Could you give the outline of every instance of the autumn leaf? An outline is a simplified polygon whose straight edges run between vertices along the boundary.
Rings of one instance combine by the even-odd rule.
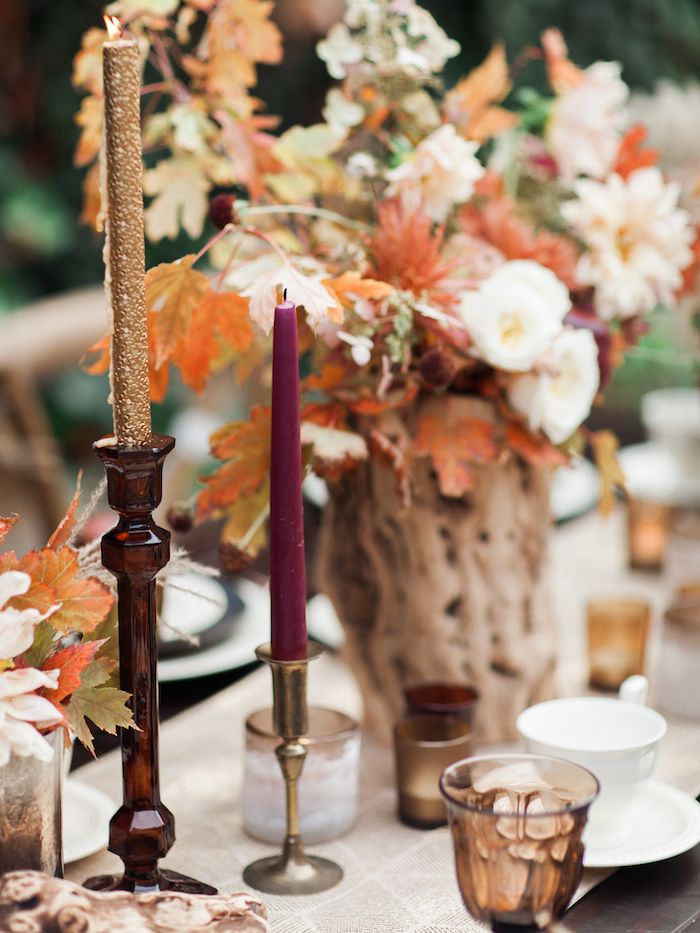
[[[647,128],[642,125],[636,125],[629,128],[620,142],[617,159],[613,171],[625,179],[636,170],[658,164],[659,154],[657,150],[645,147],[644,143],[647,136]]]
[[[83,683],[72,695],[66,709],[68,721],[78,740],[94,754],[94,747],[91,732],[87,720],[112,735],[116,734],[116,727],[129,728],[135,726],[133,715],[127,704],[130,698],[128,693],[110,686],[94,686]]]
[[[516,125],[518,121],[517,115],[501,107],[493,106],[505,98],[510,91],[511,82],[503,43],[496,43],[482,64],[476,68],[445,95],[445,115],[447,120],[455,125],[460,133],[470,138],[482,142]]]
[[[86,173],[82,184],[83,204],[79,221],[97,232],[101,232],[103,228],[102,207],[102,202],[100,186],[100,173],[99,164],[95,163]]]
[[[599,431],[591,433],[590,440],[600,478],[600,495],[598,507],[601,514],[605,517],[610,515],[614,506],[616,487],[626,492],[625,476],[617,458],[618,440],[610,431]]]
[[[260,198],[265,192],[264,175],[279,171],[281,166],[272,150],[277,141],[276,137],[264,131],[273,128],[279,123],[278,118],[262,114],[251,115],[244,120],[236,117],[221,107],[213,113],[222,128],[221,137],[228,158],[232,164],[236,182],[245,185],[248,189],[251,201]]]
[[[46,546],[55,550],[69,542],[75,528],[76,522],[76,513],[80,501],[81,489],[81,483],[83,472],[84,471],[80,470],[77,477],[75,493],[65,515],[51,536]]]
[[[81,47],[74,57],[73,61],[72,82],[74,87],[85,90],[94,95],[101,95],[103,88],[102,49],[107,37],[106,30],[94,27],[87,30],[82,37]]]
[[[577,86],[583,80],[583,71],[569,60],[567,45],[561,33],[557,28],[551,27],[544,31],[541,36],[541,42],[544,51],[548,80],[553,90],[560,94],[573,87]]]
[[[210,289],[209,282],[206,276],[192,268],[196,258],[195,254],[190,254],[177,261],[170,263],[163,263],[148,271],[146,278],[146,301],[148,310],[155,313],[155,356],[154,365],[156,369],[168,361],[178,346],[187,336],[190,327],[192,313]]]
[[[342,429],[346,428],[346,411],[343,406],[334,402],[326,403],[311,402],[303,406],[302,413],[302,421],[307,421],[325,427],[332,427]]]
[[[128,21],[137,16],[147,15],[161,17],[168,16],[175,11],[179,4],[180,0],[118,0],[107,7],[107,13]]]
[[[336,296],[339,302],[347,307],[352,308],[358,299],[370,301],[379,301],[393,294],[395,290],[390,284],[369,278],[364,278],[356,271],[350,270],[337,277],[324,281],[324,286]]]
[[[569,461],[569,457],[561,450],[552,444],[542,435],[533,433],[521,424],[514,421],[509,421],[506,427],[506,444],[510,449],[529,463],[540,467],[566,465]]]
[[[206,314],[228,346],[238,353],[246,353],[254,340],[254,333],[248,310],[248,299],[230,292],[215,292],[211,291],[204,298],[200,306]]]
[[[251,411],[251,420],[247,422],[236,422],[223,426],[211,436],[211,451],[213,456],[226,462],[212,475],[202,479],[206,487],[200,491],[197,501],[197,521],[220,516],[239,499],[253,495],[266,480],[269,470],[270,448],[270,408],[255,405]]]
[[[390,410],[407,407],[417,396],[419,389],[418,382],[410,381],[403,385],[397,385],[382,398],[377,398],[373,391],[368,387],[363,387],[359,394],[353,398],[346,398],[338,392],[338,397],[345,401],[349,409],[357,414],[368,415],[377,415]]]
[[[43,695],[56,705],[62,702],[81,686],[81,673],[94,659],[104,642],[91,640],[73,644],[61,649],[45,658],[41,666],[42,670],[59,670],[58,685],[55,690],[44,690]]]
[[[328,393],[339,386],[343,383],[348,373],[348,366],[344,363],[331,361],[329,362],[324,362],[319,373],[310,373],[303,382],[303,387],[304,391],[309,391],[320,390]]]
[[[328,427],[323,427],[309,420],[301,423],[301,445],[311,445],[313,452],[313,467],[316,474],[330,481],[335,481],[343,474],[355,468],[368,458],[368,449],[365,439],[357,433]]]
[[[227,513],[227,518],[221,533],[223,543],[236,545],[243,556],[253,559],[266,544],[266,524],[265,520],[269,501],[269,485],[266,481],[255,494],[241,498],[231,506]]]
[[[54,606],[57,601],[54,597],[54,592],[53,588],[38,580],[32,579],[29,590],[24,594],[14,597],[9,601],[8,605],[19,611],[27,609],[36,609],[42,614],[46,613]],[[31,572],[25,567],[28,555],[19,559],[13,551],[0,554],[0,573],[12,570],[19,570],[23,572]]]
[[[50,617],[51,624],[56,631],[68,631],[91,632],[107,615],[114,600],[108,588],[95,579],[78,576],[80,569],[77,552],[69,547],[61,547],[57,551],[47,547],[39,551],[31,551],[18,560],[17,568],[29,574],[35,582],[43,584],[53,592],[53,603],[61,603],[61,608]]]
[[[145,194],[154,198],[144,213],[146,235],[153,243],[165,238],[176,239],[182,227],[191,238],[195,239],[201,234],[208,211],[208,195],[211,185],[195,159],[190,157],[177,157],[159,162],[154,168],[144,172],[143,186]]]
[[[288,262],[282,262],[242,292],[243,296],[250,298],[250,318],[261,328],[265,334],[269,334],[273,326],[275,309],[280,292],[286,291],[289,300],[304,308],[309,326],[314,330],[325,318],[342,324],[343,312],[335,296],[318,280],[299,271]]]
[[[473,488],[474,480],[471,466],[495,461],[500,456],[500,449],[495,437],[495,427],[483,419],[457,416],[448,398],[441,414],[424,414],[418,422],[418,428],[413,447],[417,455],[431,455],[438,477],[440,492],[447,497],[458,498]]]
[[[19,516],[15,514],[11,516],[0,517],[0,544],[2,544],[5,538],[11,530],[18,520]]]
[[[41,668],[46,658],[53,648],[56,642],[60,637],[54,630],[49,621],[43,621],[34,629],[34,638],[32,644],[29,649],[22,654],[22,662],[30,667]]]
[[[76,166],[81,167],[88,165],[95,159],[99,152],[102,141],[103,107],[103,99],[93,96],[87,96],[82,100],[80,108],[75,118],[75,122],[81,129],[81,134],[75,151],[74,160]]]

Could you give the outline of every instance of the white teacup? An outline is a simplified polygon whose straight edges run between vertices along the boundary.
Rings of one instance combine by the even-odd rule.
[[[626,812],[644,788],[654,769],[658,745],[667,728],[666,721],[659,713],[641,704],[613,698],[579,697],[547,701],[528,708],[518,718],[516,727],[525,740],[528,751],[570,760],[592,771],[599,780],[601,788],[600,796],[591,808],[587,833],[589,840],[595,839],[596,845],[613,845],[630,831],[625,821]]]

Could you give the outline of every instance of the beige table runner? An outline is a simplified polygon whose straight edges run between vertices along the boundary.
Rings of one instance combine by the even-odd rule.
[[[455,880],[450,841],[446,829],[426,833],[404,827],[396,820],[391,750],[365,745],[362,756],[361,813],[355,829],[345,838],[312,850],[337,860],[345,870],[345,880],[330,893],[302,899],[265,897],[276,933],[474,933],[483,929],[468,918],[461,904]],[[252,860],[270,853],[270,849],[247,838],[242,831],[238,803],[242,779],[244,719],[250,711],[272,702],[269,671],[261,670],[164,725],[161,734],[162,798],[175,814],[178,840],[166,864],[229,891],[242,890],[241,869]],[[662,579],[627,572],[624,550],[624,516],[619,511],[607,522],[592,514],[554,530],[552,548],[554,597],[560,634],[562,692],[575,695],[583,689],[585,674],[584,604],[593,595],[641,595],[651,601],[656,620],[654,638],[657,643],[660,611],[669,601],[669,585]],[[670,731],[662,743],[656,776],[694,795],[700,794],[700,724],[669,719]],[[330,706],[359,716],[361,702],[351,675],[338,660],[326,654],[310,670],[310,702]],[[121,796],[120,767],[116,752],[81,770],[76,776],[119,800]],[[80,881],[97,872],[118,870],[120,862],[105,852],[68,867],[68,877]],[[611,873],[606,870],[587,871],[577,897]]]
[[[345,880],[331,892],[306,898],[265,897],[275,933],[469,933],[483,929],[466,916],[456,887],[450,839],[446,828],[425,833],[402,825],[396,820],[391,750],[365,744],[362,759],[360,818],[354,830],[344,838],[312,849],[339,862],[345,870]],[[226,891],[244,890],[240,872],[247,863],[271,852],[270,848],[247,838],[242,830],[238,803],[242,778],[243,724],[246,714],[270,701],[269,671],[261,670],[164,725],[161,732],[162,798],[175,814],[178,841],[167,860],[167,866],[193,875]],[[657,776],[694,793],[699,793],[700,725],[674,721],[662,747]],[[361,702],[349,672],[338,660],[327,654],[314,665],[311,676],[311,700],[357,714]],[[116,752],[79,771],[78,778],[120,799],[120,766]],[[119,869],[119,860],[106,852],[67,867],[67,877],[80,882],[93,873]],[[608,871],[588,871],[578,897],[608,875]]]

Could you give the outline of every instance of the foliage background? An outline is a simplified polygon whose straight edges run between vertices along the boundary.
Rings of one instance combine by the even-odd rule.
[[[71,64],[84,30],[100,22],[102,5],[94,0],[0,0],[0,316],[35,298],[102,279],[101,242],[80,223],[82,173],[73,167],[72,156],[77,134],[74,118],[80,100],[70,84]],[[633,87],[650,91],[661,76],[684,82],[700,73],[700,2],[696,0],[587,0],[586,4],[560,0],[423,0],[425,5],[448,33],[462,44],[462,55],[450,62],[448,78],[456,77],[482,60],[495,38],[504,38],[511,57],[536,38],[547,25],[558,26],[567,38],[573,60],[584,67],[596,59],[616,59],[624,64],[623,78]],[[313,48],[319,36],[302,29],[304,7],[327,3],[329,12],[339,6],[334,0],[277,0],[276,16],[285,35],[285,61],[280,67],[261,67],[258,91],[272,113],[284,115],[283,127],[318,119],[329,79]],[[192,244],[165,241],[155,247],[148,245],[147,265],[170,260],[191,249]],[[61,419],[61,392],[75,399],[75,375],[51,393],[54,419]],[[659,367],[658,382],[681,382],[693,379],[690,370],[669,376]],[[102,389],[93,384],[86,396],[103,406]],[[536,84],[539,69],[532,69],[531,81]],[[621,376],[625,400],[625,366]]]

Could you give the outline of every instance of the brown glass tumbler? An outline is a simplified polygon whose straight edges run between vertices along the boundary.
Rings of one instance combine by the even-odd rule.
[[[589,683],[591,687],[606,690],[616,690],[628,676],[644,673],[646,647],[650,621],[650,606],[645,600],[631,599],[597,599],[589,602],[587,608],[588,649],[589,665]]]
[[[446,812],[439,786],[440,775],[447,766],[469,754],[472,746],[472,733],[468,723],[456,717],[417,715],[402,719],[394,728],[394,738],[399,817],[405,824],[418,828],[427,829],[445,825],[447,821]]]
[[[671,510],[667,504],[638,500],[630,497],[628,501],[628,522],[629,566],[633,569],[659,572],[663,566],[666,550]]]
[[[472,727],[479,696],[478,692],[470,686],[456,683],[430,682],[415,685],[404,690],[404,695],[407,708],[410,714],[447,715],[463,719]]]

